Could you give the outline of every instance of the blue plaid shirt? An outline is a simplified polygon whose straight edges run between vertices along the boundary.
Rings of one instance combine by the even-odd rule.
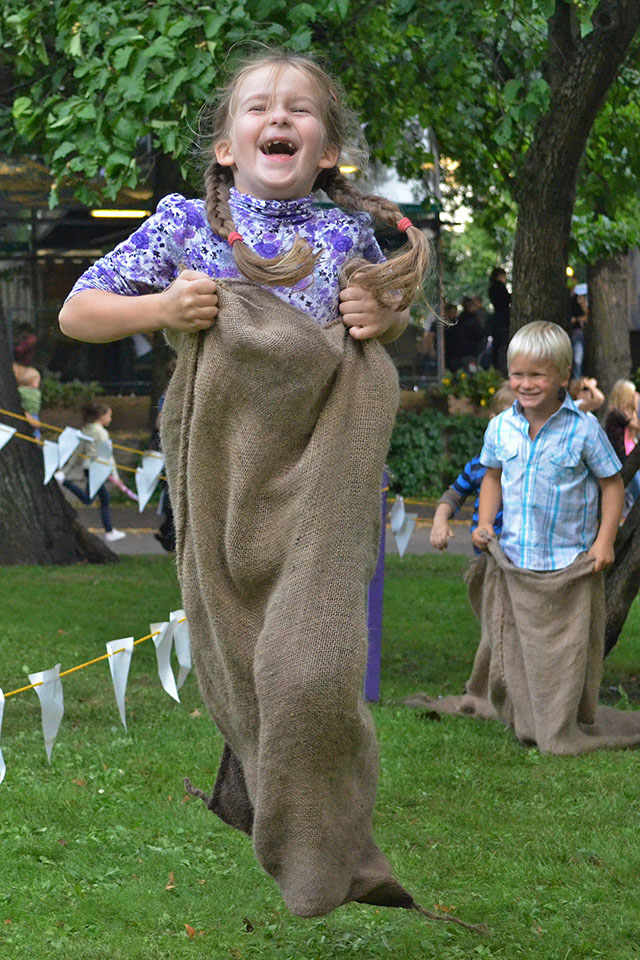
[[[471,494],[475,494],[474,508],[470,527],[471,533],[478,525],[479,493],[482,480],[486,472],[486,467],[481,464],[479,454],[466,463],[461,472],[451,485],[460,497],[460,504]],[[500,508],[493,524],[496,536],[500,535],[502,527],[502,508]],[[474,552],[478,554],[483,553],[474,546]],[[460,509],[458,505],[456,512]]]
[[[561,569],[571,564],[578,554],[589,549],[596,537],[598,525],[598,479],[614,476],[622,466],[596,418],[578,409],[567,393],[561,406],[542,427],[532,442],[529,436],[529,424],[516,400],[512,407],[492,419],[487,429],[480,459],[485,467],[502,468],[503,529],[500,542],[505,555],[518,567],[539,571]]]

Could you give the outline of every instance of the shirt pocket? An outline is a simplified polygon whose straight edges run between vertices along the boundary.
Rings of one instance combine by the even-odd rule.
[[[564,448],[556,450],[551,454],[549,459],[551,470],[551,475],[550,479],[557,485],[564,486],[574,483],[584,470],[584,466],[581,459],[581,447],[569,446]]]
[[[502,477],[503,483],[510,487],[521,482],[524,464],[519,456],[519,444],[514,440],[503,442],[498,445],[496,451],[497,459],[501,461]]]

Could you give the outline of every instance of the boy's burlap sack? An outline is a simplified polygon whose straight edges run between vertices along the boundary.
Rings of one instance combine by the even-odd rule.
[[[269,292],[243,281],[219,288],[219,316],[209,332],[174,338],[179,355],[163,409],[162,441],[177,532],[177,562],[201,694],[227,745],[209,806],[227,822],[250,833],[259,862],[277,880],[290,911],[303,916],[321,915],[350,900],[410,908],[413,899],[392,877],[390,865],[372,840],[371,825],[377,778],[377,743],[371,715],[361,699],[367,652],[366,595],[378,552],[382,471],[398,401],[397,373],[379,342],[355,343],[339,320],[325,329]]]
[[[462,696],[438,699],[419,694],[405,700],[406,705],[427,707],[440,712],[499,719],[513,728],[519,740],[536,744],[542,753],[577,754],[601,748],[620,748],[640,745],[640,712],[625,712],[597,705],[602,670],[605,609],[602,576],[593,574],[593,562],[583,553],[567,568],[549,573],[520,570],[505,557],[496,539],[490,540],[489,555],[473,561],[466,576],[470,602],[481,623],[481,641],[476,654],[473,671]]]

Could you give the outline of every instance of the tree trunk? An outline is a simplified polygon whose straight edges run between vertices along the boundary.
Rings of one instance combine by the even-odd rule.
[[[589,294],[589,320],[586,331],[587,339],[586,370],[598,379],[600,387],[607,397],[616,380],[629,377],[631,368],[631,358],[629,334],[630,304],[629,256],[626,254],[599,261],[586,269]]]
[[[14,437],[0,451],[0,564],[9,565],[34,564],[70,564],[84,561],[93,563],[118,562],[118,557],[99,539],[86,531],[72,507],[66,501],[54,479],[46,487],[43,483],[43,459],[40,445]],[[0,407],[22,414],[11,364],[11,356],[4,319],[0,314]],[[0,414],[0,422],[14,427],[21,433],[31,436],[31,428],[22,421]]]
[[[640,0],[602,0],[592,16],[593,30],[585,37],[580,36],[572,3],[557,0],[549,25],[548,51],[544,68],[550,91],[550,108],[540,120],[518,176],[515,191],[518,213],[514,250],[512,333],[530,321],[544,319],[567,326],[567,305],[566,272],[568,248],[578,169],[592,125],[640,24]]]

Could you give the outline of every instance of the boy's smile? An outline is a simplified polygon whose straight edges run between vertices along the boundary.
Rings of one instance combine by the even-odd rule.
[[[529,356],[517,355],[512,360],[509,370],[509,381],[511,389],[519,402],[525,417],[529,420],[544,421],[561,407],[560,390],[567,387],[569,380],[569,371],[564,376],[552,361],[535,359]]]
[[[216,158],[221,165],[231,167],[234,174],[234,184],[237,190],[264,199],[295,199],[309,195],[320,170],[334,166],[338,158],[338,150],[327,145],[319,91],[308,75],[291,65],[276,70],[273,65],[266,64],[248,73],[238,85],[233,98],[230,137],[215,146]]]

